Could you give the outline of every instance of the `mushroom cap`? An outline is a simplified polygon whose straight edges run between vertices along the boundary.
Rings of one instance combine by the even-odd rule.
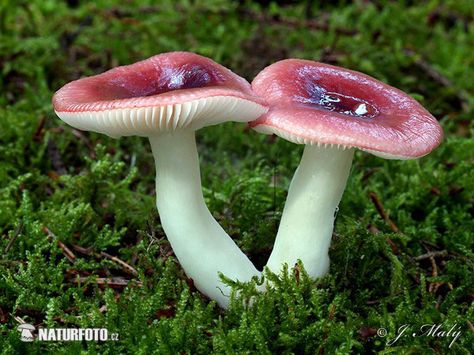
[[[426,155],[441,143],[443,136],[443,131],[435,118],[415,100],[403,92],[362,73],[322,63],[307,60],[289,59],[272,64],[259,73],[252,83],[253,91],[264,98],[270,106],[269,112],[249,124],[253,128],[261,133],[275,134],[294,143],[317,145],[331,145],[344,147],[355,147],[386,159],[411,159]]]
[[[203,56],[187,52],[172,52],[160,54],[134,64],[117,67],[101,74],[84,78],[68,83],[55,93],[53,100],[54,110],[61,119],[75,128],[103,133],[114,137],[135,135],[149,136],[184,128],[197,129],[206,126],[232,120],[240,122],[247,122],[255,119],[267,110],[265,102],[254,94],[248,82],[228,69]]]

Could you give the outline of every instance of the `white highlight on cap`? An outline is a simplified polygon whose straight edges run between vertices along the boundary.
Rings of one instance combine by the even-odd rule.
[[[359,115],[363,115],[367,113],[368,111],[365,103],[361,104],[360,104],[354,112],[355,112],[355,114]]]

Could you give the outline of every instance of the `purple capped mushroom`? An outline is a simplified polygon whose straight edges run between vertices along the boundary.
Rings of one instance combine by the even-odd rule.
[[[202,194],[198,156],[195,140],[195,131],[203,127],[227,121],[250,122],[268,110],[264,101],[253,93],[249,83],[226,68],[207,58],[189,52],[173,52],[158,55],[134,64],[114,68],[102,74],[77,80],[65,85],[54,95],[53,103],[56,114],[69,125],[82,130],[98,132],[114,137],[137,135],[149,138],[151,144],[156,166],[156,202],[163,228],[177,257],[186,273],[192,279],[199,290],[224,307],[228,305],[230,289],[220,281],[219,272],[234,280],[247,281],[259,273],[247,257],[214,219],[207,207]]]
[[[259,132],[277,135],[293,143],[305,145],[303,156],[290,185],[274,247],[267,265],[272,272],[278,272],[285,262],[291,267],[300,259],[311,277],[319,277],[325,274],[330,266],[328,254],[336,212],[347,182],[355,148],[365,151],[386,159],[412,159],[421,157],[429,153],[441,143],[443,135],[442,129],[435,118],[415,100],[403,92],[362,73],[308,60],[288,59],[271,65],[258,74],[251,84],[255,92],[267,101],[270,107],[268,112],[249,125]]]

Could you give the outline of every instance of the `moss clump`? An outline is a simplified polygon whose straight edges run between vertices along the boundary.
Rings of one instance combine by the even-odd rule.
[[[348,3],[290,2],[282,6],[267,2],[196,1],[130,1],[125,4],[114,0],[93,2],[32,0],[27,2],[3,1],[0,5],[0,348],[5,353],[135,353],[415,353],[468,354],[474,352],[474,141],[473,136],[474,74],[472,1],[395,2],[362,2]],[[386,161],[358,152],[339,212],[331,251],[331,271],[324,279],[309,281],[302,266],[288,269],[281,277],[266,273],[274,286],[264,294],[255,293],[255,283],[237,284],[230,309],[225,313],[195,290],[179,266],[162,231],[154,203],[154,170],[148,142],[139,138],[114,139],[73,130],[55,118],[50,102],[53,91],[70,80],[171,50],[188,50],[209,56],[250,79],[267,64],[287,56],[320,60],[365,72],[410,93],[439,118],[446,132],[446,140],[434,153],[417,161]],[[263,266],[271,250],[289,182],[302,152],[300,147],[250,131],[241,126],[229,124],[206,128],[198,133],[205,199],[217,219],[258,266]],[[19,318],[38,327],[104,327],[119,334],[119,341],[96,342],[21,342],[17,328]],[[460,338],[420,335],[425,324],[441,324],[443,330],[459,327]],[[404,324],[409,326],[409,335],[391,343]],[[376,333],[379,327],[387,330],[386,337]],[[114,257],[133,266],[126,269]]]

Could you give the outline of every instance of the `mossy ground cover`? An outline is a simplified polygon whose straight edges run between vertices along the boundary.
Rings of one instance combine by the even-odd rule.
[[[474,352],[474,145],[472,120],[474,103],[474,4],[470,1],[387,2],[383,1],[274,3],[211,1],[25,1],[1,0],[0,7],[0,346],[3,353],[164,353],[361,353],[466,354]],[[114,139],[71,129],[56,118],[50,103],[53,92],[68,81],[172,50],[188,50],[210,57],[250,80],[265,66],[281,58],[296,57],[324,61],[364,72],[412,94],[440,120],[447,137],[435,152],[417,161],[387,161],[357,152],[346,192],[341,203],[332,244],[330,273],[323,279],[311,282],[300,265],[278,277],[267,273],[275,286],[262,295],[255,292],[253,284],[234,286],[241,291],[225,313],[198,292],[184,274],[165,237],[154,204],[154,165],[147,140],[139,138]],[[260,268],[270,253],[290,180],[301,154],[301,147],[247,130],[243,125],[227,124],[204,129],[198,133],[205,200],[215,217]],[[17,328],[20,319],[36,326],[55,328],[104,328],[119,334],[119,341],[96,342],[21,342]],[[440,324],[444,331],[456,326],[461,332],[460,338],[410,335],[424,325]],[[410,334],[389,345],[403,325],[409,325]],[[383,338],[376,332],[381,327],[389,333]],[[132,265],[133,271],[116,260]],[[246,306],[252,297],[253,307]]]

